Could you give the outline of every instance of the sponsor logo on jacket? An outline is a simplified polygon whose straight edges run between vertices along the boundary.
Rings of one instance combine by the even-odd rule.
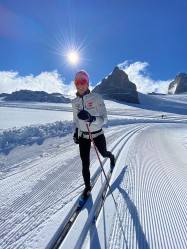
[[[89,109],[95,109],[94,103],[93,102],[89,102],[86,104],[86,108]]]
[[[82,105],[80,103],[76,103],[78,104],[75,104],[75,108],[78,110],[79,110],[83,109]]]

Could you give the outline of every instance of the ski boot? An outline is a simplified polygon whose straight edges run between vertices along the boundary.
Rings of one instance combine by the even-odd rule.
[[[115,158],[113,154],[112,155],[110,158],[110,167],[111,171],[114,169],[115,165]]]
[[[81,207],[84,206],[85,203],[89,196],[91,192],[91,186],[88,186],[87,188],[86,186],[82,194],[79,198],[79,204]]]

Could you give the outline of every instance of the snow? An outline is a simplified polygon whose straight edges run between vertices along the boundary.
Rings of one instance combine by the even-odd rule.
[[[0,102],[1,111],[0,114],[1,123],[0,124],[0,130],[5,129],[10,129],[14,127],[19,128],[25,126],[38,124],[42,124],[44,125],[47,123],[52,123],[56,121],[71,121],[72,117],[71,104],[49,104],[45,103],[39,104],[36,102],[14,102],[10,101],[12,102]]]
[[[58,111],[48,111],[44,112],[41,110],[22,110],[14,108],[13,110],[9,108],[3,108],[1,109],[2,121],[0,125],[0,129],[16,127],[21,127],[29,125],[35,124],[37,119],[37,124],[41,124],[52,123],[56,121],[64,121],[68,120],[68,121],[72,120],[72,113],[67,111],[66,115],[63,114]]]
[[[93,189],[91,196],[63,242],[61,248],[180,248],[186,248],[186,227],[185,220],[186,206],[187,134],[187,94],[169,95],[147,95],[139,94],[141,105],[136,105],[106,100],[109,122],[103,127],[109,148],[115,155],[120,152],[110,183],[116,202],[116,206],[109,191],[108,194],[95,225],[90,222],[97,207],[105,176],[101,175]],[[24,102],[11,102],[0,100],[0,186],[1,191],[0,200],[0,248],[51,248],[60,231],[63,227],[72,209],[74,209],[79,195],[84,187],[82,177],[78,146],[73,143],[72,136],[73,130],[71,104]],[[91,164],[90,168],[92,179],[100,169],[97,157],[92,147],[91,152]],[[109,173],[109,161],[101,157],[106,173]]]

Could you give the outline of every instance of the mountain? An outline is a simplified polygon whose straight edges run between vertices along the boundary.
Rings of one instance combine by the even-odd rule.
[[[65,98],[62,94],[58,93],[54,93],[50,94],[44,91],[37,91],[23,90],[19,90],[21,91],[17,91],[10,93],[12,94],[4,94],[6,93],[0,94],[0,97],[4,97],[4,100],[7,101],[19,101],[17,100],[24,101],[30,101],[43,102],[60,103],[70,103],[70,99],[69,98]]]
[[[187,92],[187,74],[185,73],[179,73],[176,77],[174,81],[173,81],[169,84],[168,93],[169,94],[177,94],[185,92]]]
[[[113,71],[108,77],[103,79],[100,84],[95,87],[92,92],[98,93],[102,95],[105,98],[109,99],[113,99],[127,102],[131,103],[135,103],[139,104],[138,95],[138,93],[136,89],[136,85],[130,81],[129,82],[128,75],[122,70],[118,68],[120,67],[115,67]]]

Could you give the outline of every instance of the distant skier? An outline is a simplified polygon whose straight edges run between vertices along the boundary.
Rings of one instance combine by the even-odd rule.
[[[83,192],[85,196],[90,193],[91,189],[90,178],[90,172],[89,168],[90,164],[90,155],[91,141],[86,125],[88,121],[90,130],[96,146],[98,150],[102,156],[110,158],[111,168],[115,166],[115,160],[114,156],[111,152],[107,151],[105,138],[104,133],[101,126],[107,122],[107,113],[105,105],[101,95],[95,93],[91,93],[89,89],[89,76],[85,71],[81,70],[76,73],[74,82],[77,90],[76,97],[72,102],[73,113],[74,133],[73,139],[76,144],[79,144],[80,155],[82,162],[82,173],[85,185],[85,188]]]

